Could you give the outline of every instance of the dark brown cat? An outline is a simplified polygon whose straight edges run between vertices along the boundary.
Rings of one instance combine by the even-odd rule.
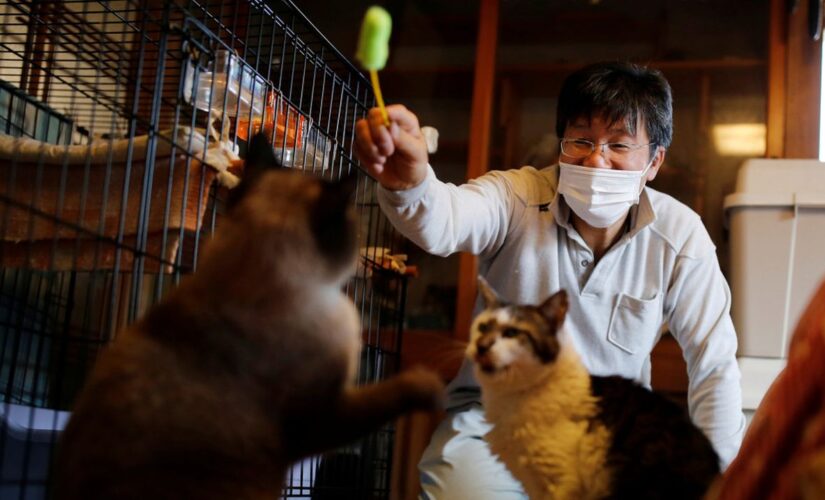
[[[362,340],[357,310],[340,288],[354,270],[357,252],[352,196],[354,179],[332,184],[285,169],[276,169],[271,147],[261,135],[251,145],[244,178],[227,216],[200,262],[198,270],[135,325],[122,333],[100,358],[75,407],[60,443],[54,497],[64,499],[225,499],[278,498],[288,465],[297,459],[348,443],[407,411],[435,409],[441,404],[442,384],[435,374],[415,370],[374,385],[356,387],[353,383]]]

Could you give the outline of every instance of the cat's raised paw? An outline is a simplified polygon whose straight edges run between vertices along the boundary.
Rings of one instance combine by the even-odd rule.
[[[434,371],[421,367],[415,367],[401,373],[398,376],[406,395],[410,400],[412,410],[433,411],[443,409],[445,405],[445,386],[440,376]]]

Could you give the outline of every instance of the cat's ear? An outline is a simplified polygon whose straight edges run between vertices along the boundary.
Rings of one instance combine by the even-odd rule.
[[[568,300],[566,291],[562,289],[547,299],[540,305],[538,307],[539,312],[549,321],[555,324],[556,329],[560,328],[564,321],[568,308]]]
[[[253,176],[258,173],[274,168],[280,168],[280,164],[277,159],[274,152],[273,146],[266,134],[262,132],[257,132],[252,138],[248,145],[244,169],[244,174],[250,173]]]
[[[485,304],[485,309],[492,309],[500,306],[502,303],[501,299],[488,283],[480,274],[478,277],[478,287]]]
[[[226,202],[227,208],[231,210],[243,197],[248,192],[250,187],[256,183],[262,174],[268,170],[278,168],[282,168],[274,153],[273,147],[266,135],[262,132],[259,132],[253,136],[247,147],[247,154],[244,163],[244,170],[240,184],[230,191]]]
[[[311,223],[318,246],[322,253],[329,255],[339,254],[341,250],[355,246],[357,235],[350,219],[350,215],[358,182],[358,177],[356,173],[349,173],[337,181],[325,181],[321,183],[322,189],[318,201],[314,205],[312,210]]]

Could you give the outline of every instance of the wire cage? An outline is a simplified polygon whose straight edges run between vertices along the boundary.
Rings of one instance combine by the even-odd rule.
[[[290,0],[190,1],[133,0],[115,1],[0,1],[0,395],[0,498],[48,498],[51,455],[77,395],[100,348],[196,268],[202,245],[220,223],[225,195],[237,182],[248,137],[258,129],[270,136],[281,164],[331,179],[356,171],[359,181],[356,198],[362,264],[346,290],[361,312],[364,340],[358,382],[377,381],[397,370],[406,288],[406,274],[388,258],[401,242],[376,205],[373,180],[360,171],[352,155],[353,125],[375,101],[367,80],[324,37]],[[287,475],[284,498],[388,498],[394,429],[388,426],[354,445],[295,465]]]

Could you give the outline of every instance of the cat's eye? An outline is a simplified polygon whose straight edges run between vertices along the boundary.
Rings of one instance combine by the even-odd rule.
[[[507,328],[503,330],[502,335],[505,338],[512,338],[516,337],[520,334],[520,330],[519,330],[515,328]]]

